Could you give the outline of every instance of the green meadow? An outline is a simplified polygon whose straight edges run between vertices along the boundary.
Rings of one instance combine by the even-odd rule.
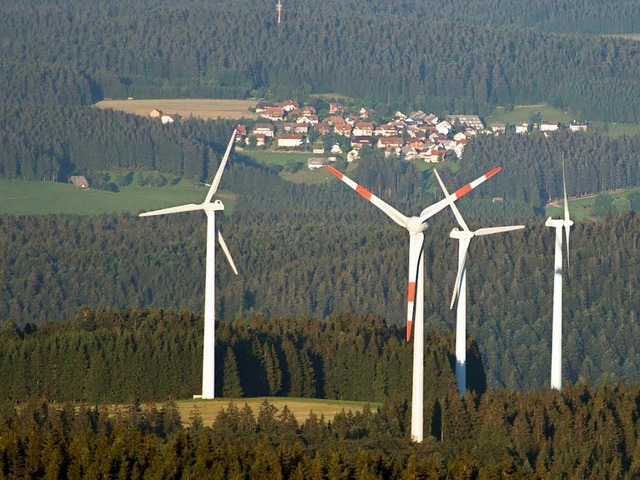
[[[503,107],[498,107],[492,114],[485,117],[485,123],[488,124],[494,122],[509,124],[513,124],[532,121],[530,119],[540,113],[542,121],[556,121],[568,126],[572,120],[586,120],[569,113],[545,104],[536,104],[532,105],[521,105],[515,106],[512,110],[508,110]],[[640,125],[636,124],[618,123],[607,123],[587,120],[589,121],[589,128],[610,134],[614,136],[623,135],[635,135],[640,133]]]
[[[94,189],[83,190],[72,185],[63,183],[19,180],[0,179],[0,213],[19,214],[32,214],[36,213],[49,214],[55,213],[60,214],[98,215],[106,213],[127,213],[136,214],[142,211],[161,208],[188,203],[201,203],[206,195],[208,186],[185,180],[176,185],[159,187],[129,185],[116,192]],[[231,211],[234,205],[233,196],[221,194],[227,211]]]

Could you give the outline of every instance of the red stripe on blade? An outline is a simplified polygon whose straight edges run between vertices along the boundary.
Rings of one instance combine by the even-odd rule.
[[[501,167],[496,167],[485,175],[486,179],[490,178],[501,170]]]
[[[414,282],[409,282],[408,287],[408,302],[414,302],[415,300],[416,287],[416,283]]]
[[[343,177],[343,174],[331,166],[329,165],[327,165],[327,167],[331,173],[332,173],[340,179],[344,178]]]
[[[412,327],[412,323],[413,322],[409,321],[407,323],[407,334],[406,338],[407,342],[410,342]]]
[[[468,193],[472,190],[471,184],[468,184],[463,187],[462,187],[455,192],[456,198],[460,198]]]
[[[363,196],[365,199],[370,200],[373,194],[363,187],[359,185],[357,185],[356,192]]]

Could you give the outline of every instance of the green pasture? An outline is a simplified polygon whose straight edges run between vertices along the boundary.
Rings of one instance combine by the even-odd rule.
[[[576,116],[545,104],[536,104],[534,105],[521,105],[515,106],[513,110],[508,110],[503,107],[497,107],[493,113],[485,118],[485,123],[488,124],[494,122],[509,124],[528,122],[540,112],[542,121],[557,121],[567,126],[571,121],[576,119],[585,120]],[[640,125],[636,124],[622,123],[608,123],[593,121],[589,121],[589,128],[607,133],[613,136],[624,135],[634,135],[640,133]]]
[[[594,216],[594,209],[597,195],[591,195],[585,197],[573,199],[569,199],[569,209],[571,218],[575,220],[580,221]],[[611,208],[615,212],[623,212],[631,209],[631,204],[626,195],[631,192],[640,192],[639,188],[624,190],[606,193],[611,196],[613,200]],[[559,200],[558,207],[549,205],[545,209],[545,215],[559,218],[563,216],[563,202]]]
[[[136,214],[142,211],[161,208],[188,203],[201,203],[205,198],[208,186],[184,180],[177,185],[160,187],[130,185],[122,188],[117,193],[95,189],[83,190],[72,185],[63,183],[20,180],[0,179],[0,213],[17,214],[51,213],[64,214],[97,215],[108,213],[129,213]],[[227,212],[232,211],[235,201],[230,195],[221,194]]]

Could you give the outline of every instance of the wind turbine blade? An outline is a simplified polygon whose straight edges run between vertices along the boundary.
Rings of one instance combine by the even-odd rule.
[[[412,327],[415,316],[415,307],[417,288],[417,282],[422,280],[418,278],[419,261],[424,244],[424,234],[411,234],[409,244],[409,262],[408,283],[407,306],[407,324],[406,339],[408,343],[411,339]]]
[[[327,165],[328,170],[367,200],[374,204],[395,222],[401,226],[406,227],[408,220],[406,216],[354,181],[331,166]]]
[[[462,187],[455,192],[444,199],[426,208],[421,212],[420,219],[423,222],[460,198],[468,193],[473,189],[500,171],[502,167],[497,167],[482,176]]]
[[[210,203],[211,199],[216,192],[221,180],[222,175],[230,154],[231,150],[233,146],[236,134],[236,129],[234,129],[226,150],[220,165],[212,182],[209,191],[205,200],[203,203]]]
[[[465,236],[458,239],[460,243],[459,249],[458,268],[450,305],[450,309],[452,309],[458,296],[460,289],[462,279],[462,275],[466,266],[466,257],[472,236]]]
[[[526,227],[523,225],[515,225],[511,226],[491,227],[481,228],[473,232],[476,236],[489,235],[491,234],[500,233],[523,229]]]
[[[223,251],[229,262],[232,269],[237,276],[238,272],[229,250],[225,241],[220,231],[218,229],[218,239]]]
[[[155,216],[160,215],[178,213],[198,210],[202,210],[203,206],[200,204],[186,204],[183,205],[152,211],[140,213],[139,217]]]
[[[450,205],[456,219],[463,230],[469,231],[468,226],[464,220],[459,210],[453,201]],[[434,167],[434,173],[442,189],[444,194],[448,197],[449,193],[440,176]]]
[[[563,183],[564,205],[564,227],[566,240],[567,254],[567,270],[570,270],[569,244],[570,228],[573,223],[570,219],[569,212],[566,185],[565,169],[564,158],[563,159]]]

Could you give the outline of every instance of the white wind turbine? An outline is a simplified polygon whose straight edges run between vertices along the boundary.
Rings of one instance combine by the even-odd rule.
[[[455,203],[451,203],[451,208],[461,229],[455,228],[450,232],[450,237],[458,240],[459,244],[458,267],[450,308],[452,309],[457,297],[456,338],[456,379],[460,394],[464,396],[466,389],[466,258],[471,239],[475,236],[481,236],[523,229],[524,225],[481,228],[474,231],[470,230]],[[434,170],[437,179],[445,195],[449,195],[447,189],[438,173]]]
[[[569,216],[567,197],[565,173],[564,159],[562,164],[563,170],[564,217],[564,219],[553,219],[550,217],[546,220],[545,225],[556,229],[555,251],[554,274],[553,310],[552,325],[552,348],[551,371],[551,388],[561,390],[562,386],[562,278],[563,274],[562,237],[562,229],[564,228],[566,238],[567,256],[567,262],[569,267],[569,240],[570,228],[574,223]]]
[[[215,241],[216,235],[215,212],[224,210],[224,204],[219,200],[211,201],[220,183],[223,172],[235,140],[236,130],[234,130],[223,158],[204,201],[202,204],[188,204],[138,214],[142,217],[169,214],[199,210],[203,210],[207,217],[206,269],[205,289],[204,324],[204,338],[202,392],[201,399],[213,399],[215,395],[215,302]],[[235,274],[238,273],[228,248],[220,232],[218,231],[218,240]]]
[[[411,432],[411,437],[414,442],[423,442],[423,391],[424,369],[424,258],[422,254],[424,245],[424,232],[428,227],[426,220],[453,203],[499,171],[500,167],[494,169],[470,183],[438,202],[424,209],[419,216],[407,217],[367,190],[331,166],[326,166],[330,171],[350,187],[381,210],[395,222],[402,227],[407,229],[410,235],[409,246],[408,296],[407,301],[407,342],[411,341],[412,323],[415,323],[413,361],[412,407]]]

